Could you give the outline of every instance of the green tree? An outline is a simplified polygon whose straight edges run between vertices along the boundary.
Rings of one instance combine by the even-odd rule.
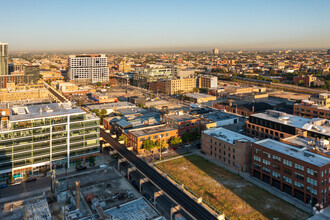
[[[169,146],[174,146],[182,143],[182,141],[181,137],[172,137],[170,140],[169,144],[171,145]]]
[[[90,166],[94,166],[95,164],[95,158],[96,157],[93,156],[89,157],[89,164]]]
[[[106,109],[102,109],[100,113],[100,115],[106,115],[107,114],[107,110]]]
[[[155,145],[156,148],[160,148],[160,150],[164,149],[168,148],[167,147],[166,143],[164,139],[163,138],[160,142],[158,139]]]
[[[186,132],[183,136],[182,134],[182,142],[185,143],[195,140],[195,138],[193,134],[189,132],[187,134]]]
[[[77,168],[81,167],[82,163],[81,165],[81,160],[77,160],[76,163],[76,168]]]
[[[128,139],[126,135],[122,134],[121,135],[118,140],[120,141],[124,141],[124,144],[127,145]]]
[[[99,88],[102,84],[101,82],[97,82],[96,84]]]
[[[155,145],[154,141],[153,141],[149,139],[148,139],[144,141],[143,144],[144,149],[148,151],[149,153],[155,146]]]
[[[200,92],[199,91],[199,88],[193,88],[193,92],[196,93]]]

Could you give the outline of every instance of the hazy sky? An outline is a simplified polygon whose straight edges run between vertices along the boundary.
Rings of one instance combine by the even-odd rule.
[[[21,0],[1,0],[0,8],[0,41],[9,43],[10,51],[25,50],[87,50],[92,49],[110,51],[148,49],[156,48],[161,49],[175,49],[194,50],[202,48],[206,50],[215,47],[221,49],[300,48],[330,48],[330,0],[228,0],[224,1],[216,0],[186,0],[152,0],[148,1],[138,0],[119,0],[113,1],[81,0],[45,1]]]

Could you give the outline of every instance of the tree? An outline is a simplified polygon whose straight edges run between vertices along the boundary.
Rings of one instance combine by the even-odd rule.
[[[97,82],[96,84],[99,88],[102,84],[101,82]]]
[[[193,88],[193,92],[196,93],[200,92],[199,91],[199,88]]]
[[[76,168],[82,167],[81,166],[81,160],[77,160],[76,163]]]
[[[179,137],[172,137],[170,140],[169,144],[171,145],[169,146],[174,146],[182,143],[182,139]]]
[[[189,132],[187,134],[186,132],[183,136],[182,134],[182,142],[185,143],[195,140],[195,138],[193,134]]]
[[[160,142],[158,139],[155,145],[156,148],[160,148],[160,150],[167,148],[167,147],[166,143],[164,139],[163,138]]]
[[[106,115],[107,114],[107,110],[106,109],[102,109],[100,113],[100,115]]]
[[[128,139],[126,135],[122,134],[121,134],[118,140],[120,141],[124,141],[124,144],[127,145]]]
[[[148,151],[149,153],[155,146],[155,144],[152,140],[148,139],[144,141],[143,144],[144,149]]]
[[[95,158],[96,157],[93,156],[89,157],[89,164],[90,166],[94,166],[95,164]]]

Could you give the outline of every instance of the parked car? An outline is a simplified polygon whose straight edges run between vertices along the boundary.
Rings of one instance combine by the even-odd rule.
[[[77,169],[75,170],[80,171],[88,169],[87,168],[87,166],[79,166],[75,168]]]
[[[32,182],[37,180],[37,177],[31,176],[33,177],[28,177],[26,181],[27,182]]]

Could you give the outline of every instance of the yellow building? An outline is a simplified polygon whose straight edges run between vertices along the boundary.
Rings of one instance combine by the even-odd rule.
[[[179,93],[185,93],[192,92],[194,88],[196,88],[197,87],[196,82],[196,78],[182,78],[184,79],[166,80],[165,83],[165,92],[170,95],[176,94]]]
[[[26,85],[15,85],[15,83],[7,83],[5,89],[1,89],[0,92],[0,102],[20,101],[21,100],[42,99],[47,99],[49,96],[49,91],[46,89],[41,81],[40,80],[38,84]]]

